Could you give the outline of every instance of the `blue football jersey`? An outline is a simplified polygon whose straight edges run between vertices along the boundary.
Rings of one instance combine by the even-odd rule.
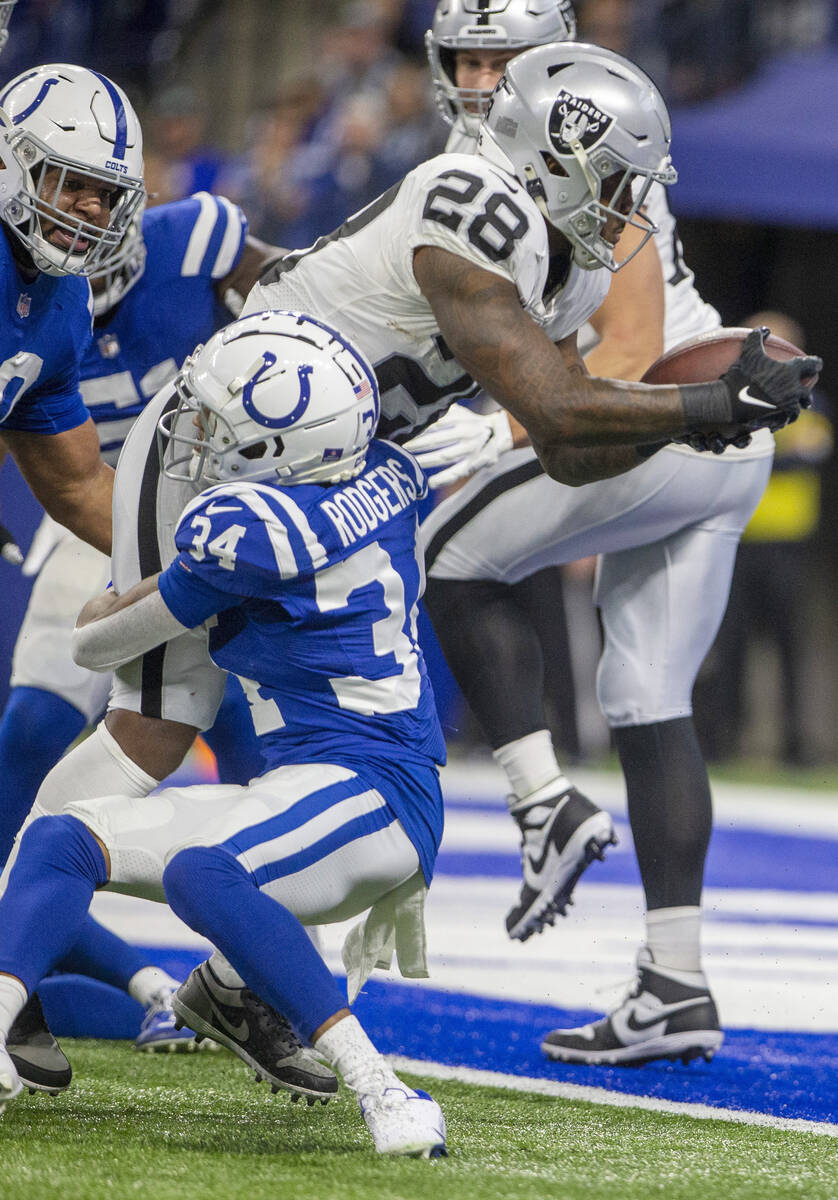
[[[441,834],[442,816],[434,764],[444,762],[445,747],[416,629],[418,602],[424,588],[424,567],[416,543],[417,509],[427,484],[415,460],[389,442],[373,441],[362,473],[350,482],[332,486],[229,483],[208,488],[184,509],[175,538],[179,555],[160,578],[160,590],[170,610],[190,628],[218,615],[210,632],[210,653],[217,664],[241,678],[268,770],[289,762],[330,761],[358,769],[372,765],[388,778],[387,796],[418,850],[428,876]]]
[[[236,266],[244,249],[247,226],[243,211],[223,197],[200,193],[185,199],[149,209],[143,216],[142,230],[147,252],[144,274],[114,309],[95,321],[93,336],[81,366],[81,388],[84,401],[97,426],[103,458],[114,465],[128,429],[153,395],[176,374],[185,357],[233,317],[217,299],[213,286]]]
[[[51,276],[40,272],[31,283],[23,278],[13,256],[8,234],[0,230],[0,271],[2,278],[4,317],[0,325],[0,428],[44,434],[59,433],[83,424],[88,417],[79,388],[79,363],[91,334],[92,304],[88,279],[74,276]]]

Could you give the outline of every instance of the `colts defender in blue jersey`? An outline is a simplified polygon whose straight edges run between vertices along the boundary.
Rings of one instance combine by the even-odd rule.
[[[114,467],[128,429],[156,391],[175,375],[185,356],[231,317],[223,300],[247,291],[274,251],[248,236],[245,215],[227,199],[204,193],[148,211],[133,222],[119,247],[92,271],[94,327],[91,341],[88,280],[65,280],[39,275],[39,284],[71,283],[83,298],[76,329],[60,307],[44,308],[44,337],[53,351],[71,352],[61,339],[76,339],[77,347],[86,345],[75,394],[79,407],[82,397],[94,421],[103,460]],[[6,859],[15,835],[32,806],[41,782],[75,738],[104,712],[110,688],[110,677],[81,669],[72,662],[70,642],[76,615],[89,597],[104,588],[110,576],[109,558],[47,516],[36,535],[23,570],[38,574],[14,653],[10,696],[0,724],[0,768],[6,785],[0,810],[0,865]],[[170,1000],[178,981],[148,964],[146,958],[90,920],[62,970],[91,976],[128,991],[147,1011],[136,1045],[144,1049],[190,1048],[191,1034],[175,1030]],[[218,755],[221,778],[228,782],[245,782],[260,771],[262,763],[241,689],[233,679],[215,731],[207,736]],[[56,1045],[47,1060],[43,1046],[33,1051],[26,1018],[10,1040],[18,1069],[30,1086],[56,1091],[70,1084],[70,1068]],[[128,783],[140,795],[153,788],[155,764],[131,763],[114,778],[100,778],[101,790],[124,792]],[[119,745],[108,743],[115,771],[124,762]],[[49,789],[39,797],[39,811],[51,811]]]
[[[79,359],[90,335],[90,289],[86,276],[109,265],[144,200],[141,129],[125,93],[100,73],[64,63],[30,69],[10,81],[0,93],[0,288],[5,315],[0,325],[0,429],[5,443],[38,499],[56,518],[105,552],[110,550],[110,497],[114,475],[99,457],[97,437],[79,391]]]
[[[174,377],[188,353],[231,318],[221,299],[246,254],[247,224],[243,212],[227,200],[204,193],[147,211],[128,231],[119,255],[102,271],[93,275],[95,325],[81,364],[81,395],[96,427],[103,459],[114,467],[127,432],[156,391]],[[0,762],[7,785],[0,817],[0,861],[4,860],[46,774],[85,726],[94,722],[104,711],[110,686],[108,677],[82,670],[71,661],[70,642],[75,617],[86,600],[104,588],[110,577],[109,559],[50,519],[45,517],[23,569],[38,574],[14,653],[10,699],[0,724]],[[257,758],[232,764],[225,781],[244,782],[259,770]]]
[[[39,818],[27,829],[0,908],[0,1099],[8,1102],[20,1088],[1,1039],[16,1012],[83,919],[94,890],[110,881],[125,887],[162,885],[174,911],[218,948],[211,961],[197,968],[175,996],[175,1011],[197,1031],[221,1041],[269,1080],[274,1052],[258,1026],[265,1002],[281,1010],[355,1091],[378,1152],[430,1156],[445,1152],[445,1122],[434,1100],[403,1085],[371,1044],[302,927],[372,912],[350,935],[344,949],[352,998],[394,935],[403,972],[425,975],[422,905],[443,827],[438,768],[445,750],[416,633],[417,606],[425,578],[416,544],[418,503],[426,491],[423,474],[407,453],[388,443],[371,441],[380,411],[373,369],[336,331],[304,315],[268,312],[249,316],[215,335],[158,399],[164,470],[194,493],[173,531],[176,554],[170,565],[119,597],[110,591],[85,605],[73,642],[77,661],[96,670],[112,670],[159,645],[206,637],[214,663],[242,677],[267,769],[247,786],[172,788],[146,799],[115,797],[71,803],[62,815]]]

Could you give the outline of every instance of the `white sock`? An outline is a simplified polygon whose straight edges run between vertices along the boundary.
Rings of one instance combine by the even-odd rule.
[[[15,1020],[27,1002],[28,994],[25,987],[18,979],[8,975],[0,975],[0,1043],[5,1044],[9,1032]]]
[[[506,775],[513,796],[507,798],[511,809],[517,806],[520,801],[535,802],[566,790],[571,785],[563,774],[556,758],[549,730],[541,730],[502,746],[493,752],[493,757]]]
[[[145,1008],[147,1008],[180,986],[180,981],[176,980],[166,972],[154,966],[146,966],[135,973],[130,980],[127,989],[130,995]]]
[[[701,973],[701,958],[700,941],[702,917],[701,907],[696,906],[683,906],[654,910],[646,914],[646,944],[656,965],[673,970]]]
[[[358,1094],[383,1091],[390,1086],[405,1087],[397,1077],[370,1040],[357,1019],[351,1015],[341,1019],[322,1034],[314,1044],[316,1051],[324,1056],[332,1067],[340,1074],[345,1084]]]
[[[246,987],[246,983],[220,951],[214,949],[209,961],[212,971],[223,986],[231,988],[241,988]]]

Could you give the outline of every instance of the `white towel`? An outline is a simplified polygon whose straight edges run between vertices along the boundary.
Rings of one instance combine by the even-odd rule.
[[[375,968],[390,970],[395,950],[401,975],[408,978],[428,978],[426,934],[424,920],[424,906],[427,890],[421,870],[376,902],[361,922],[350,930],[343,943],[342,956],[346,971],[349,1003],[353,1002]]]

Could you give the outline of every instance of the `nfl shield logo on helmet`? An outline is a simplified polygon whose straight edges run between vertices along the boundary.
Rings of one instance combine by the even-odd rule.
[[[26,293],[21,293],[18,298],[16,309],[17,315],[22,318],[25,318],[29,316],[31,309],[31,297]]]
[[[590,100],[575,96],[562,89],[556,99],[551,112],[549,124],[549,136],[557,154],[566,156],[573,153],[572,144],[579,144],[588,152],[603,139],[613,124],[613,118],[602,110]]]

